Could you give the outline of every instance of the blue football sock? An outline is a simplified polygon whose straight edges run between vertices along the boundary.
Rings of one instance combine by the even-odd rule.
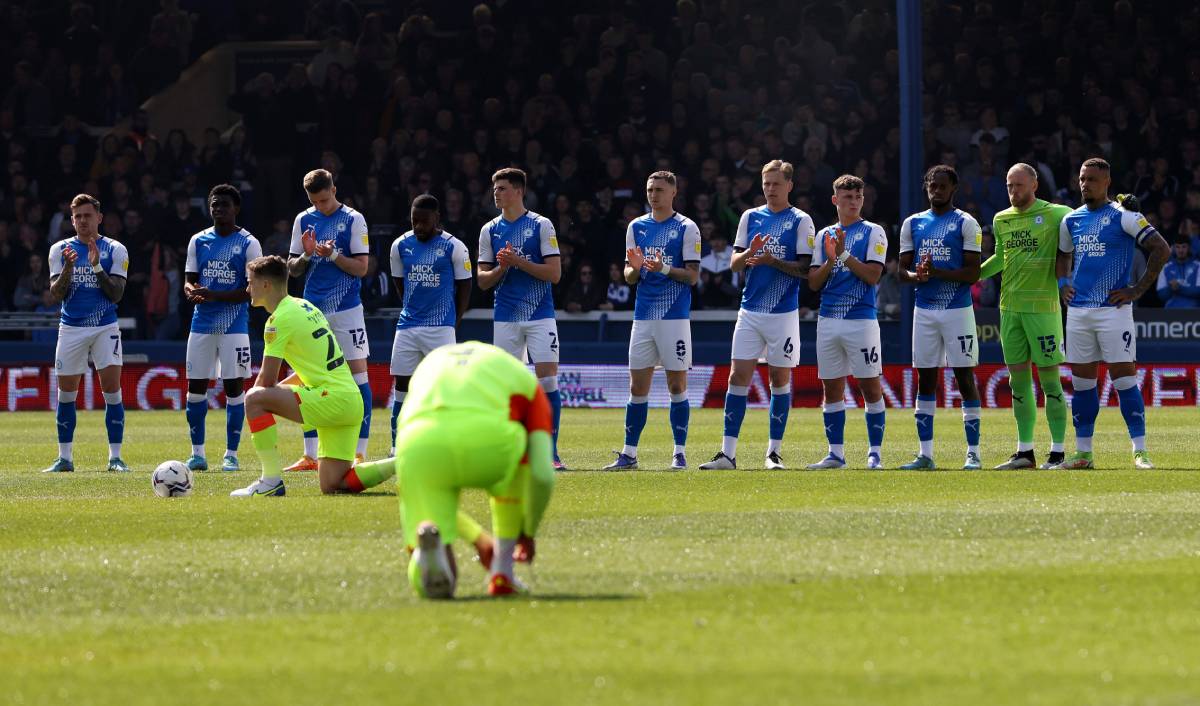
[[[826,402],[823,406],[823,420],[825,432],[831,455],[844,458],[844,430],[846,416],[844,402]]]
[[[886,415],[883,399],[866,404],[865,411],[869,445],[871,453],[880,453],[886,425]]]
[[[363,402],[363,419],[360,426],[360,440],[369,438],[373,404],[373,397],[370,385],[368,381],[363,381],[358,384],[358,388]],[[359,375],[366,377],[365,373]]]
[[[735,438],[739,437],[746,410],[748,389],[746,387],[730,385],[725,398],[724,415],[724,436]]]
[[[56,418],[59,443],[72,443],[77,417],[77,405],[75,400],[76,392],[66,393],[60,391],[60,398],[56,410]],[[68,402],[63,399],[67,394],[71,395]]]
[[[188,393],[185,414],[189,429],[191,444],[195,446],[201,446],[205,444],[206,432],[205,425],[208,408],[206,395],[201,393]]]
[[[781,441],[784,435],[792,402],[791,388],[790,384],[780,387],[772,387],[769,412],[770,417],[769,424],[769,440],[774,441]]]
[[[979,400],[964,400],[962,404],[964,431],[968,450],[978,453],[978,449],[980,437],[980,412],[981,404]]]
[[[1134,441],[1135,450],[1144,450],[1144,438],[1146,433],[1144,401],[1135,376],[1128,376],[1112,381],[1118,392],[1119,404],[1122,415],[1126,423],[1130,438]]]
[[[539,383],[542,387],[546,395],[551,407],[553,428],[552,435],[552,447],[554,459],[559,459],[557,444],[559,433],[559,428],[561,416],[561,394],[558,388],[557,381],[557,376],[548,376],[543,378],[539,378]]]
[[[109,444],[122,444],[125,422],[125,411],[120,391],[113,393],[103,393],[106,402],[105,413],[105,422]]]
[[[226,400],[226,431],[227,439],[226,450],[231,451],[238,451],[245,417],[244,393]]]
[[[641,434],[646,424],[648,413],[648,401],[646,397],[635,397],[631,396],[626,408],[625,429],[625,446],[635,449],[638,445]]]
[[[403,401],[406,396],[407,392],[403,392],[397,391],[391,407],[390,429],[391,433],[391,447],[394,453],[396,442],[398,423],[398,417],[402,409]]]
[[[682,447],[686,445],[690,415],[690,406],[685,392],[678,395],[671,395],[672,399],[669,412],[669,416],[675,447]]]
[[[1077,441],[1081,439],[1090,440],[1094,435],[1094,428],[1099,410],[1099,397],[1096,379],[1083,379],[1077,377],[1073,379],[1074,392],[1071,405],[1072,419]],[[1078,450],[1090,451],[1090,444],[1088,448]]]

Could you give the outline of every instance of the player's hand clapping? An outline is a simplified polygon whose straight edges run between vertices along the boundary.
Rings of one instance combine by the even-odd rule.
[[[932,270],[932,263],[931,256],[927,253],[922,255],[916,269],[917,280],[922,283],[926,282],[930,279]]]
[[[750,255],[746,261],[747,266],[765,265],[769,265],[776,261],[775,257],[770,251],[766,250],[766,246],[769,241],[769,238],[760,233],[755,235],[750,244],[749,251]]]
[[[77,254],[75,250],[71,248],[67,248],[63,250],[63,259],[66,268],[73,268],[77,260]]]
[[[836,260],[845,249],[845,232],[841,227],[836,227],[831,231],[826,231],[823,244],[826,259],[830,261]]]
[[[644,256],[640,247],[626,249],[626,259],[630,266],[631,267],[636,270],[641,270],[645,264],[646,261]]]
[[[310,226],[301,234],[301,242],[305,255],[312,257],[316,249],[315,230]]]
[[[316,256],[323,258],[329,258],[334,251],[334,240],[327,240],[315,244],[314,249]]]
[[[88,248],[88,262],[93,268],[100,262],[100,254],[95,239],[92,239],[87,242]]]
[[[497,262],[501,267],[506,269],[516,267],[521,258],[510,242],[497,253]]]

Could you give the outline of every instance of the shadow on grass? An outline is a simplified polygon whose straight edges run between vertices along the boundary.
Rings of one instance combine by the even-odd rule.
[[[644,596],[633,594],[595,594],[573,593],[548,593],[550,594],[520,595],[501,598],[482,595],[473,595],[454,598],[451,602],[492,602],[498,604],[511,604],[518,603],[525,604],[541,602],[560,602],[564,603],[581,602],[609,602],[639,600],[643,600]]]

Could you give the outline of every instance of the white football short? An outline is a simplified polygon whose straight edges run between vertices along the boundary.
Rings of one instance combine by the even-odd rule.
[[[1068,363],[1086,363],[1103,361],[1109,363],[1132,362],[1136,360],[1136,331],[1132,306],[1125,305],[1118,307],[1068,308],[1065,335],[1065,354]]]
[[[818,376],[821,380],[841,378],[851,374],[858,379],[878,378],[882,373],[880,334],[876,319],[835,319],[819,317],[817,323],[816,344],[817,348]]]
[[[556,321],[552,317],[523,322],[494,322],[493,335],[493,344],[515,357],[523,363],[527,361],[534,364],[559,362],[559,342]]]
[[[975,367],[978,363],[978,344],[976,336],[976,327],[973,306],[939,310],[915,307],[912,334],[912,346],[913,366],[917,368],[936,368],[948,366],[954,368]]]
[[[248,333],[209,334],[189,333],[186,355],[186,370],[188,379],[243,379],[251,376],[251,353]]]
[[[446,345],[454,345],[456,341],[455,329],[451,326],[438,326],[434,327],[411,327],[396,330],[392,347],[390,372],[394,376],[411,376],[420,362],[432,351]]]
[[[334,331],[335,337],[347,361],[363,359],[369,357],[370,351],[365,324],[363,309],[361,305],[350,309],[325,315]]]
[[[757,360],[765,355],[768,365],[779,368],[790,368],[798,365],[800,349],[799,320],[797,312],[777,313],[761,313],[740,309],[733,334],[731,360]]]
[[[629,369],[634,370],[653,368],[660,365],[667,371],[685,371],[691,369],[692,349],[690,319],[669,319],[667,320],[635,320],[632,325],[629,349]]]
[[[114,365],[119,366],[123,364],[121,332],[116,322],[104,326],[86,327],[71,326],[60,324],[55,356],[56,374],[60,376],[87,374],[89,361],[97,371]]]

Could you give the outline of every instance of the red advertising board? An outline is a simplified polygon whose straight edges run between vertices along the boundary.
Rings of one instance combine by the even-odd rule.
[[[628,396],[627,369],[617,365],[564,365],[560,367],[559,384],[565,407],[622,408]],[[122,379],[125,404],[131,409],[182,409],[186,394],[186,381],[183,364],[153,364],[137,363],[124,366]],[[0,394],[4,395],[1,408],[8,411],[53,409],[56,383],[53,367],[44,365],[0,366]],[[1200,386],[1200,364],[1145,364],[1138,367],[1139,380],[1147,405],[1197,405]],[[723,407],[729,368],[722,366],[696,366],[689,374],[689,397],[693,407]],[[892,407],[911,407],[915,396],[915,371],[907,366],[884,366],[883,385],[886,403]],[[1008,407],[1012,404],[1004,366],[984,364],[978,367],[976,374],[985,407]],[[793,373],[793,407],[818,407],[821,402],[821,388],[815,366],[799,366]],[[387,364],[371,364],[369,372],[376,407],[388,405],[391,395],[392,381]],[[85,377],[78,401],[80,409],[103,409],[103,400],[95,374]],[[770,392],[765,367],[761,367],[750,388],[750,407],[766,406]],[[955,407],[959,398],[951,371],[945,370],[938,389],[939,405]],[[650,398],[652,406],[666,406],[669,400],[663,375],[656,375]],[[1102,405],[1116,405],[1118,400],[1106,376],[1100,390]],[[860,403],[856,384],[852,380],[847,392],[848,402]],[[219,407],[223,396],[214,383],[209,404]],[[1070,393],[1069,373],[1063,375],[1063,386]]]

